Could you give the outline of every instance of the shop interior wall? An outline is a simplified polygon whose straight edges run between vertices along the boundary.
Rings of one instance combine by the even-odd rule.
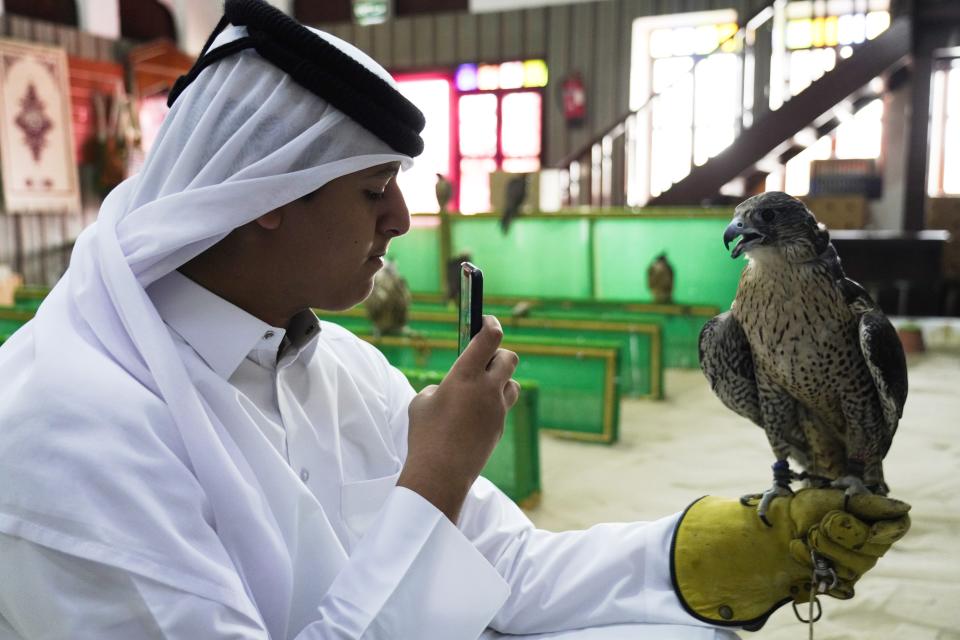
[[[632,23],[637,17],[734,8],[742,21],[770,2],[768,0],[603,0],[601,1],[478,14],[460,13],[440,13],[398,18],[379,25],[360,26],[349,23],[316,25],[361,48],[393,72],[442,69],[468,62],[494,62],[530,58],[544,58],[551,76],[545,97],[543,166],[553,166],[613,126],[629,107],[629,79]],[[571,128],[564,123],[560,93],[560,80],[572,71],[580,71],[587,94],[587,119],[581,127]]]
[[[83,210],[59,214],[11,215],[0,208],[0,264],[14,265],[17,261],[18,235],[25,281],[35,284],[53,284],[65,267],[69,248],[83,227],[94,219],[99,205],[99,198],[93,198],[90,193],[83,193]],[[62,47],[71,60],[70,77],[74,127],[78,128],[78,118],[84,119],[90,116],[78,109],[77,99],[101,79],[96,76],[113,73],[120,74],[117,62],[117,41],[92,35],[71,27],[7,14],[0,16],[0,37]],[[76,59],[86,62],[81,77],[77,77]]]
[[[348,23],[319,25],[364,50],[393,71],[453,68],[457,63],[539,57],[546,59],[551,75],[545,98],[544,145],[543,165],[552,166],[608,128],[628,107],[631,27],[634,19],[643,16],[734,8],[742,18],[751,15],[769,0],[607,0],[482,14],[456,13],[437,13],[398,18],[381,25],[362,27]],[[62,46],[70,56],[118,62],[118,43],[70,28],[11,15],[0,16],[0,36]],[[48,248],[58,248],[72,242],[80,228],[94,217],[98,204],[85,197],[85,210],[69,216],[24,216],[21,230],[28,267],[27,280],[41,285],[37,259]],[[563,120],[559,88],[561,78],[573,70],[580,71],[586,84],[588,110],[585,123],[579,128],[569,128]],[[11,216],[0,213],[0,263],[12,262],[15,229]],[[56,269],[51,267],[46,275],[47,280],[56,279]]]

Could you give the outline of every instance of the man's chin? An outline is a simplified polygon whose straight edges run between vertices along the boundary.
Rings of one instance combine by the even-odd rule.
[[[346,291],[342,295],[332,299],[328,297],[323,303],[315,305],[315,308],[326,311],[333,312],[339,312],[346,311],[355,307],[362,303],[369,297],[373,290],[373,281],[372,277],[363,289],[352,293]]]

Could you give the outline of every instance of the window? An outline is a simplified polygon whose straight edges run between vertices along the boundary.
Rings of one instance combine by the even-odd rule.
[[[489,175],[496,170],[519,173],[539,171],[542,142],[542,95],[539,89],[548,83],[547,68],[543,60],[507,61],[501,64],[464,64],[456,69],[455,81],[459,94],[457,101],[458,134],[457,157],[459,173],[459,210],[465,214],[492,210]]]
[[[401,172],[398,181],[411,213],[433,213],[439,210],[435,192],[437,174],[445,176],[454,186],[454,201],[447,207],[466,213],[489,211],[491,207],[489,177],[496,170],[524,173],[539,171],[542,140],[542,95],[539,89],[547,84],[547,69],[543,60],[508,61],[501,64],[462,64],[452,74],[438,73],[400,75],[396,77],[401,92],[424,112],[427,123],[422,135],[426,147],[412,170]]]
[[[733,142],[738,128],[740,92],[740,62],[738,52],[741,48],[735,11],[725,10],[637,19],[634,28],[634,60],[631,81],[631,108],[638,109],[651,95],[650,107],[643,111],[637,130],[631,132],[632,141],[628,172],[628,203],[638,205],[663,192],[690,172],[693,165],[702,165]]]
[[[775,50],[774,55],[785,57],[785,76],[771,78],[770,108],[778,109],[784,101],[784,89],[787,96],[794,96],[835,67],[838,58],[846,58],[853,54],[853,45],[875,38],[890,26],[889,0],[801,0],[787,3],[777,21],[783,24],[783,37],[776,40],[780,43],[779,51]]]
[[[810,168],[813,160],[866,158],[871,159],[879,158],[881,151],[883,103],[881,99],[875,99],[853,114],[846,117],[834,131],[820,138],[814,143],[788,161],[782,170],[773,172],[766,179],[766,190],[782,190],[796,196],[808,195],[810,188]]]
[[[932,80],[932,107],[931,112],[928,187],[928,193],[933,196],[960,195],[960,58],[937,61]]]
[[[445,176],[452,182],[456,182],[457,177],[453,171],[453,163],[451,159],[452,135],[451,131],[453,90],[450,78],[441,74],[414,74],[397,76],[400,91],[424,113],[426,124],[421,136],[424,141],[424,152],[416,158],[414,167],[399,174],[398,183],[411,213],[434,213],[439,211],[435,187],[438,174]]]
[[[770,107],[775,110],[791,97],[798,94],[835,67],[838,61],[852,55],[854,45],[877,37],[890,26],[889,0],[802,0],[788,3],[778,9],[777,23],[783,25],[782,38],[775,38],[774,57],[783,61],[782,65],[774,64],[771,80]],[[794,195],[809,194],[810,162],[817,159],[878,158],[881,153],[883,105],[881,100],[876,99],[844,118],[838,127],[786,163],[783,170],[768,175],[766,189],[782,189]]]

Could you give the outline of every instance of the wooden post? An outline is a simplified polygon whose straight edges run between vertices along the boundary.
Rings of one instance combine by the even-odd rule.
[[[911,96],[904,192],[903,230],[918,231],[924,228],[928,163],[928,148],[932,58],[930,49],[926,46],[926,37],[920,28],[920,22],[915,15],[913,22]]]

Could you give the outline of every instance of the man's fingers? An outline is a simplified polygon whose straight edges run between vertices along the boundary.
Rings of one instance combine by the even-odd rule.
[[[911,523],[908,514],[895,520],[882,520],[872,525],[868,541],[870,544],[879,545],[890,545],[904,536],[909,531]]]
[[[808,540],[810,547],[829,559],[834,563],[834,567],[840,577],[846,579],[850,579],[861,576],[877,563],[877,555],[867,555],[859,551],[852,550],[834,541],[818,527],[814,527],[808,534]]]
[[[895,520],[901,518],[907,514],[911,507],[908,503],[888,497],[872,494],[858,494],[850,497],[845,508],[852,514],[869,523],[884,520]]]
[[[820,524],[821,530],[837,543],[849,549],[859,549],[867,542],[870,534],[870,526],[849,513],[837,510],[832,511],[825,515]]]
[[[872,524],[866,523],[849,513],[840,511],[834,511],[827,514],[821,522],[820,527],[833,541],[847,548],[857,551],[862,554],[877,557],[882,556],[894,542],[903,537],[909,529],[910,525],[909,515],[893,520],[881,520]]]
[[[471,376],[479,375],[486,369],[488,364],[497,352],[503,336],[502,328],[498,320],[493,316],[483,316],[483,323],[480,331],[470,342],[451,368],[451,372],[462,371]]]
[[[503,396],[508,408],[512,407],[518,401],[520,390],[520,386],[518,382],[510,378],[504,388]]]
[[[499,381],[504,381],[510,378],[513,374],[519,361],[517,354],[511,351],[502,348],[497,350],[494,356],[486,369]]]

